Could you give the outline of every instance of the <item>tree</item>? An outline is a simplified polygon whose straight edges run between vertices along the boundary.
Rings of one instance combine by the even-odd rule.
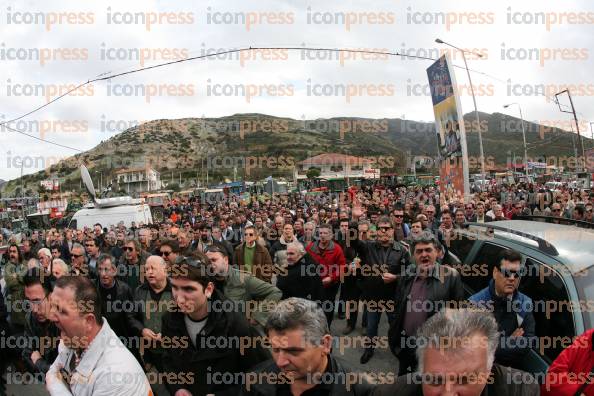
[[[321,172],[319,168],[311,167],[313,168],[309,168],[306,173],[306,177],[309,179],[314,179],[320,176]]]

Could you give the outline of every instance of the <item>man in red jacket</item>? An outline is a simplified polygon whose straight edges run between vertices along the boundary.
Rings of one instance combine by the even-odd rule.
[[[545,381],[541,388],[541,395],[546,396],[572,396],[577,395],[594,396],[594,373],[591,372],[594,368],[594,345],[593,341],[594,329],[590,329],[581,335],[577,337],[573,343],[563,351],[559,355],[548,369]]]
[[[346,263],[342,248],[332,240],[333,236],[332,228],[330,224],[325,223],[319,225],[319,240],[309,243],[306,249],[313,259],[320,265],[319,270],[324,290],[324,298],[322,302],[322,307],[326,315],[329,327],[330,327],[334,314],[336,296],[340,285],[341,275],[345,269]]]

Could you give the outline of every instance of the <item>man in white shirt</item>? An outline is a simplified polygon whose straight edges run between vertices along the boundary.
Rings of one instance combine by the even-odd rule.
[[[50,319],[61,332],[58,356],[46,374],[46,387],[51,396],[148,395],[153,395],[145,374],[139,363],[119,339],[110,327],[106,319],[101,316],[100,298],[96,288],[86,276],[63,276],[57,280],[50,298],[51,305]]]

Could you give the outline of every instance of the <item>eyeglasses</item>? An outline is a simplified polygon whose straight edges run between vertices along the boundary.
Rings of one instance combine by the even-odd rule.
[[[405,216],[401,215],[398,215],[394,214],[393,217],[398,218],[402,218]]]
[[[169,255],[173,252],[169,251],[160,251],[161,256],[169,257]]]
[[[559,212],[562,210],[560,209],[553,209],[550,211],[555,212]]]
[[[130,251],[130,252],[135,250],[135,248],[133,247],[125,247],[127,246],[123,247],[123,250],[126,251]]]
[[[42,304],[44,300],[48,297],[47,296],[40,300],[25,300],[25,303],[30,306],[38,306]]]
[[[523,268],[517,271],[512,270],[504,268],[499,268],[499,270],[505,278],[510,278],[515,277],[513,278],[517,279],[525,275],[525,269]]]
[[[176,258],[175,263],[177,265],[186,264],[192,267],[199,268],[205,265],[205,264],[202,260],[198,259],[194,259],[189,257],[179,256],[181,257]]]
[[[245,236],[253,236],[256,234],[252,233],[245,233]]]
[[[383,227],[378,227],[377,230],[379,231],[383,231],[385,232],[390,230],[393,228],[390,226],[385,227],[387,226]]]
[[[71,254],[71,257],[78,258],[84,256],[81,254]]]

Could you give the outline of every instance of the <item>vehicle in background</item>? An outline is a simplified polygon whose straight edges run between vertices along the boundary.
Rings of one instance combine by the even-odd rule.
[[[495,263],[501,252],[508,249],[514,249],[522,255],[522,263],[526,270],[526,275],[521,278],[519,290],[533,300],[536,325],[536,335],[539,341],[527,354],[520,368],[533,373],[544,374],[551,363],[575,336],[594,326],[594,310],[588,308],[587,301],[594,301],[594,230],[576,227],[572,220],[564,219],[562,224],[528,220],[509,220],[483,224],[471,223],[467,229],[456,230],[456,234],[450,239],[449,249],[462,262],[460,272],[462,276],[466,298],[486,287],[491,279]],[[545,221],[556,221],[552,217]]]
[[[97,198],[92,180],[86,167],[81,164],[81,177],[86,188],[93,201],[75,213],[69,223],[68,228],[81,229],[88,227],[93,227],[94,224],[99,223],[104,227],[115,226],[122,222],[126,227],[130,227],[134,222],[137,226],[143,224],[152,224],[153,221],[150,208],[148,204],[144,203],[142,199],[134,199],[128,196],[108,198],[101,199]]]
[[[167,192],[163,192],[161,193],[147,194],[143,196],[145,202],[150,208],[152,216],[155,222],[159,222],[163,221],[165,217],[165,210],[169,205],[171,201],[171,195]]]

